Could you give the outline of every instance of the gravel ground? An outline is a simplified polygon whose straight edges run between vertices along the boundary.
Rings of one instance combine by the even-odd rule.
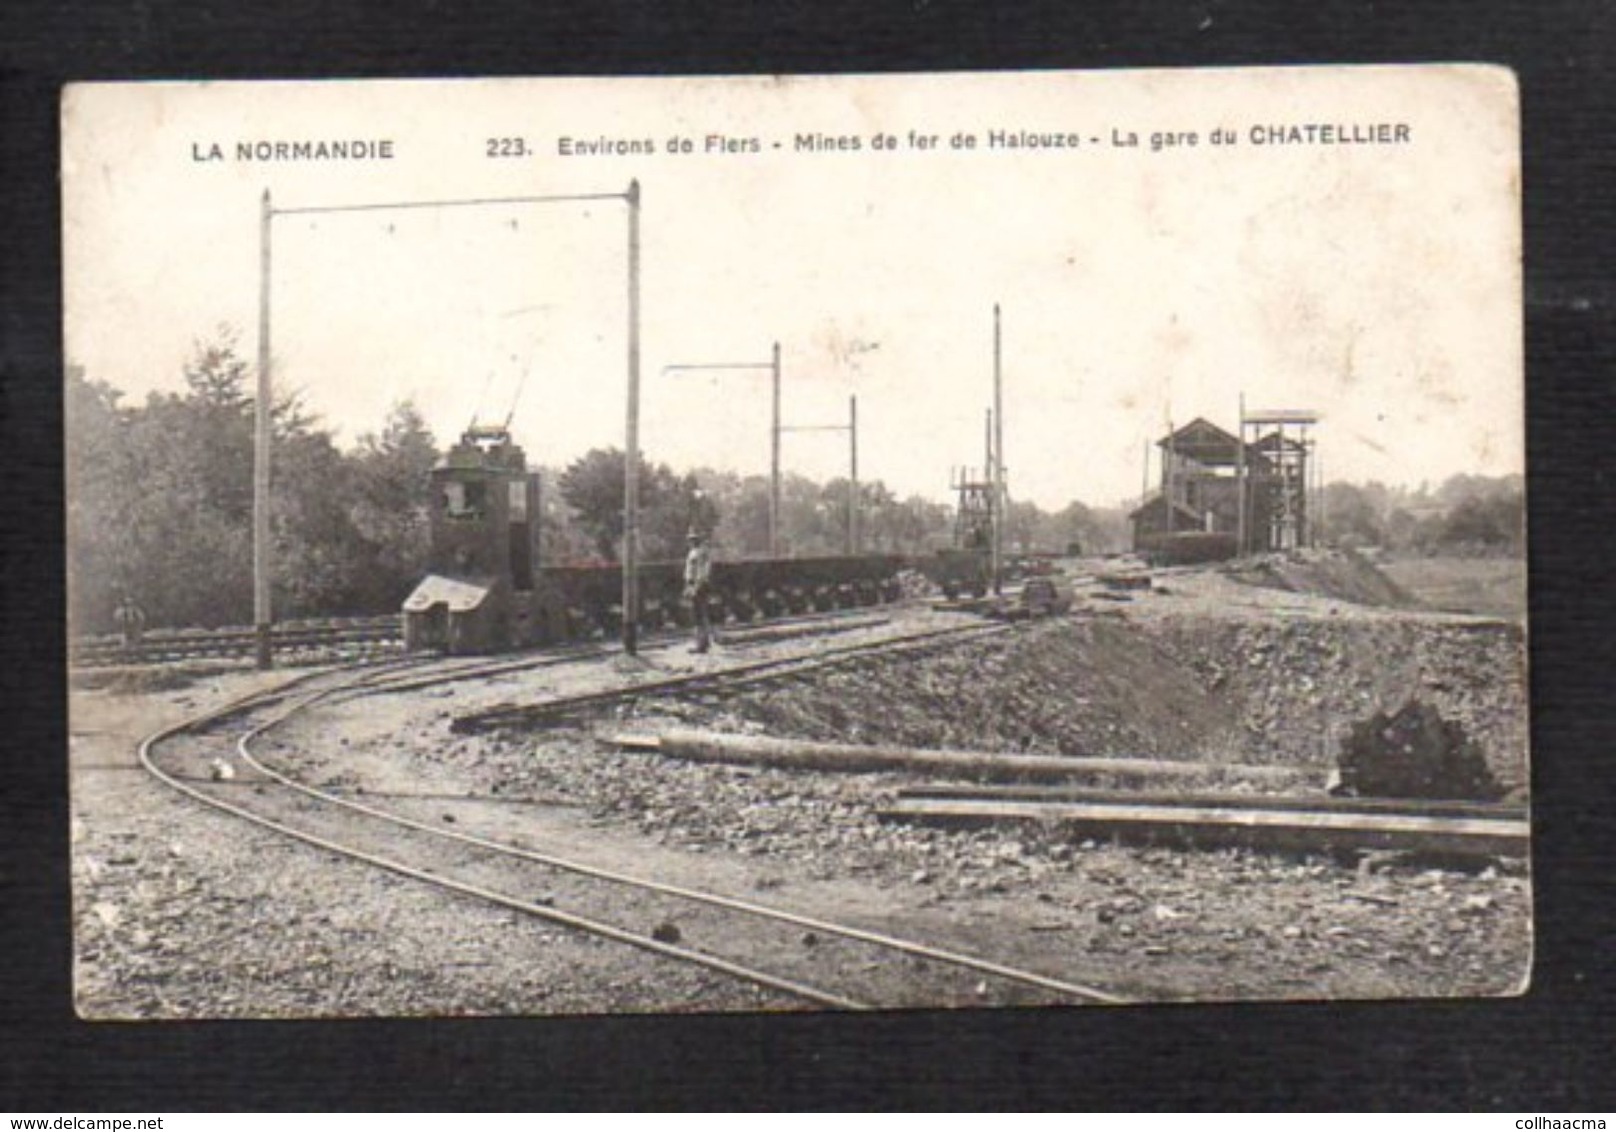
[[[832,671],[790,685],[694,706],[641,701],[635,711],[527,734],[452,736],[454,713],[803,650],[801,639],[695,657],[668,650],[634,666],[581,662],[457,688],[339,703],[287,731],[273,755],[307,779],[363,792],[400,809],[613,867],[943,943],[1146,999],[1353,998],[1505,994],[1523,990],[1530,970],[1530,881],[1518,862],[1459,872],[1406,860],[1343,862],[1233,851],[1199,852],[1075,841],[1048,827],[961,832],[887,823],[876,813],[906,779],[689,764],[603,748],[596,731],[678,724],[860,741],[1318,764],[1330,756],[1318,723],[1342,726],[1417,691],[1478,736],[1493,763],[1524,787],[1524,691],[1509,677],[1519,670],[1519,630],[1455,618],[1359,607],[1334,597],[1270,590],[1192,571],[1160,578],[1164,590],[1121,601],[1084,600],[1076,617],[845,677]],[[152,694],[76,693],[73,706],[74,860],[80,1012],[97,1017],[617,1012],[777,1008],[761,994],[633,952],[479,908],[208,816],[133,770],[131,749],[139,734],[245,690],[255,677],[236,675]],[[915,612],[861,634],[895,634],[942,616]]]
[[[135,763],[133,748],[144,734],[254,689],[261,677],[220,676],[180,696],[136,698],[93,693],[74,698],[72,725],[76,1004],[81,1016],[99,1019],[577,1013],[688,1009],[745,1010],[783,1005],[760,991],[452,896],[298,845],[202,808],[149,778]]]

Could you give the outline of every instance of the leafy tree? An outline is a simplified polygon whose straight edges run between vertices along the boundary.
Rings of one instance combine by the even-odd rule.
[[[687,531],[694,525],[710,531],[718,523],[717,505],[704,497],[694,476],[677,477],[666,465],[652,465],[642,457],[639,469],[640,541],[643,560],[671,559],[682,556]],[[618,448],[593,449],[574,462],[561,474],[559,484],[562,496],[574,512],[579,526],[593,541],[593,548],[600,559],[617,562],[623,531],[625,454]]]
[[[704,487],[720,510],[721,518],[715,537],[715,552],[729,557],[764,557],[770,553],[770,481],[768,477],[756,476],[744,478],[715,476],[711,478],[703,477]]]
[[[922,553],[948,546],[952,536],[952,510],[947,505],[913,494],[898,504],[893,522],[895,549],[905,553]]]
[[[361,609],[378,611],[395,607],[423,573],[430,547],[431,471],[440,456],[433,436],[415,405],[407,400],[393,406],[380,433],[363,433],[350,460],[348,517],[361,544],[358,550],[364,565],[356,599]]]
[[[238,355],[233,334],[226,328],[197,345],[183,367],[185,393],[150,395],[141,406],[125,407],[115,389],[72,367],[66,375],[69,583],[75,632],[110,631],[116,606],[125,594],[142,606],[151,627],[249,624],[253,615],[252,547],[254,403],[247,390],[248,367]],[[392,610],[420,571],[425,556],[427,472],[436,456],[430,434],[412,406],[397,407],[380,434],[365,437],[352,455],[339,451],[330,437],[290,394],[272,409],[271,511],[277,617]]]
[[[1442,525],[1439,540],[1444,548],[1463,552],[1480,553],[1499,553],[1519,549],[1522,541],[1523,523],[1523,508],[1519,499],[1503,494],[1478,495],[1463,498],[1447,516]]]
[[[1326,487],[1324,494],[1322,532],[1326,540],[1344,546],[1384,545],[1388,532],[1372,493],[1366,489],[1348,483],[1332,483]]]
[[[780,510],[782,553],[793,557],[817,556],[840,552],[844,538],[827,519],[824,495],[827,489],[813,480],[795,473],[782,475]]]
[[[134,585],[131,567],[138,553],[129,519],[140,502],[140,480],[135,474],[127,437],[131,414],[119,405],[119,393],[106,383],[89,380],[81,366],[68,367],[64,393],[65,428],[70,441],[65,452],[66,498],[66,534],[69,550],[66,578],[75,631],[110,627],[119,596]]]
[[[845,476],[830,479],[819,491],[815,511],[816,518],[813,527],[822,553],[835,554],[848,554],[849,512],[851,497],[851,480]]]

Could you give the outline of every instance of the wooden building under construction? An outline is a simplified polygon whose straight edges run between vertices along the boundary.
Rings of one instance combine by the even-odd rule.
[[[1317,466],[1311,429],[1318,415],[1305,411],[1241,412],[1240,435],[1233,434],[1200,417],[1158,440],[1160,480],[1130,515],[1134,550],[1158,563],[1183,563],[1224,559],[1247,554],[1295,549],[1315,544],[1311,510]]]

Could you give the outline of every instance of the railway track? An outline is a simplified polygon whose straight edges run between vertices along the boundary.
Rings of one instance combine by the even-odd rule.
[[[82,668],[158,663],[209,658],[237,658],[254,656],[257,644],[256,631],[249,626],[218,629],[158,630],[145,633],[139,641],[128,642],[117,636],[82,638],[71,643],[69,651],[70,664]],[[396,614],[378,617],[333,619],[276,625],[272,632],[273,647],[278,654],[361,653],[385,653],[402,647],[400,620]]]
[[[822,669],[864,661],[879,656],[914,653],[1012,631],[1010,624],[997,623],[946,627],[825,649],[808,656],[779,657],[729,666],[712,671],[636,683],[623,687],[553,698],[529,704],[500,706],[455,717],[451,728],[457,732],[474,733],[503,728],[543,724],[579,711],[593,710],[645,696],[722,695],[761,683],[799,677]]]
[[[773,1002],[852,1010],[914,1006],[1114,1003],[1124,999],[1103,989],[890,935],[735,898],[603,869],[582,861],[435,825],[304,784],[269,764],[259,750],[277,727],[331,699],[391,681],[413,664],[401,662],[299,677],[269,692],[156,733],[140,744],[140,761],[154,777],[196,801],[346,860],[357,861],[457,895],[651,953],[667,963],[693,964],[762,989]],[[236,772],[226,781],[215,781],[214,770],[224,758]]]
[[[367,683],[350,693],[355,696],[415,690],[455,680],[477,679],[556,666],[574,661],[618,656],[622,649],[613,641],[592,641],[545,648],[514,656],[454,658],[432,658],[429,674]],[[807,614],[761,621],[754,628],[743,622],[718,628],[716,638],[721,645],[743,648],[788,634],[796,636],[827,635],[867,626],[876,620],[864,609]],[[639,651],[654,653],[689,645],[689,631],[665,630],[643,635]]]

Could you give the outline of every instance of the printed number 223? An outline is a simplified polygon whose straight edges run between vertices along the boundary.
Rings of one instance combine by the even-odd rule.
[[[506,137],[504,138],[488,138],[486,144],[486,156],[490,158],[505,157],[519,157],[526,156],[529,152],[523,138],[517,137]]]

